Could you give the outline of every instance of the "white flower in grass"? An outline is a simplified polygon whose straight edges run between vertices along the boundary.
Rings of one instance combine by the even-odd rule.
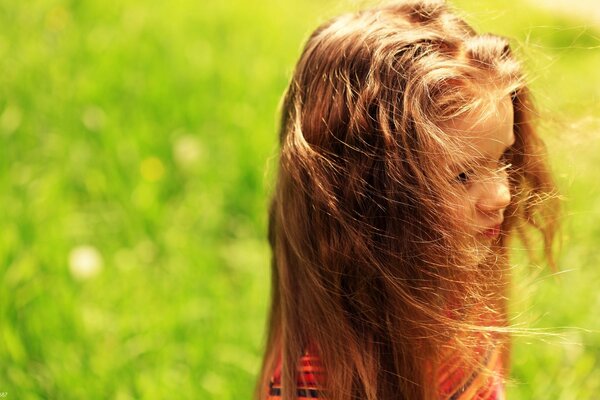
[[[173,144],[173,155],[176,162],[181,168],[191,168],[197,165],[203,156],[203,150],[202,145],[198,138],[190,134],[186,134],[179,137]]]
[[[94,246],[84,245],[83,246],[79,246],[72,249],[69,255],[69,269],[74,278],[81,280],[86,280],[95,277],[101,270],[103,262],[102,257],[98,250]]]

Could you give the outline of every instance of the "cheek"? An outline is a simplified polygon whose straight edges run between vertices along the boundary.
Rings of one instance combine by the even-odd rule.
[[[455,218],[462,223],[470,226],[473,223],[475,206],[474,201],[471,195],[468,191],[464,191],[453,196],[450,200],[452,204],[452,208]]]

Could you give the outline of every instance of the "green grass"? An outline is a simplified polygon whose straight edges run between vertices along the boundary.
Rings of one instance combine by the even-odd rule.
[[[269,250],[265,241],[267,200],[275,167],[277,107],[304,38],[325,17],[356,6],[324,2],[240,1],[221,2],[174,1],[0,1],[0,391],[10,399],[204,399],[250,398],[260,360],[269,287]],[[546,117],[544,125],[560,185],[566,197],[565,242],[559,265],[567,271],[559,282],[544,272],[532,283],[537,267],[517,267],[515,313],[524,312],[518,319],[533,328],[552,328],[560,337],[534,335],[516,338],[510,399],[594,399],[600,394],[599,335],[600,297],[597,293],[600,229],[598,166],[600,145],[598,121],[585,120],[585,115],[597,115],[600,89],[598,31],[585,27],[583,22],[523,5],[509,9],[499,0],[478,8],[461,1],[481,29],[515,37],[530,68],[534,88]],[[91,246],[99,254],[96,273],[80,279],[70,268],[70,256],[81,246]]]

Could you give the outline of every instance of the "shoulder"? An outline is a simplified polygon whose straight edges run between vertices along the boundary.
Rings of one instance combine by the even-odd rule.
[[[319,398],[319,392],[322,391],[324,382],[324,371],[319,357],[315,352],[307,351],[300,358],[297,366],[296,387],[298,400]],[[267,400],[277,400],[281,399],[282,391],[282,360],[280,358],[270,381]]]

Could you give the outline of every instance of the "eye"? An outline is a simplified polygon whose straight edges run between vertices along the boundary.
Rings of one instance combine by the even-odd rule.
[[[454,178],[456,182],[465,185],[469,183],[473,174],[473,170],[469,170],[460,173]]]

